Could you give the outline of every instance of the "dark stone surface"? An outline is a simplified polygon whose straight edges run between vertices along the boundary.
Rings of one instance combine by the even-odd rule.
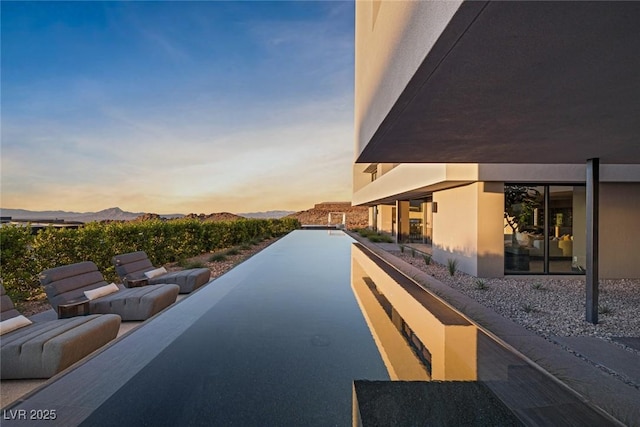
[[[594,362],[628,378],[636,384],[640,384],[640,356],[602,339],[594,337],[553,337],[553,340],[562,344],[570,348]],[[640,338],[624,337],[612,338],[633,348],[633,345],[640,345]]]
[[[612,337],[613,340],[621,343],[636,350],[640,350],[640,337]]]
[[[434,381],[422,382],[355,381],[353,386],[363,427],[379,426],[518,426],[522,425],[516,416],[485,386],[479,382],[465,382],[461,381],[445,382]]]

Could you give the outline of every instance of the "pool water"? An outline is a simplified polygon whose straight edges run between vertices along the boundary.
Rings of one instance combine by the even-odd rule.
[[[301,230],[293,232],[253,257],[190,298],[207,299],[207,288],[231,285],[230,291],[218,301],[86,420],[85,425],[346,425],[351,424],[352,383],[354,379],[390,379],[350,286],[350,253],[353,240],[342,232]]]

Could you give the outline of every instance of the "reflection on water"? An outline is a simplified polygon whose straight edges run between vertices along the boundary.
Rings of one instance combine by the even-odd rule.
[[[397,381],[414,381],[418,388],[433,381],[457,381],[463,381],[470,385],[476,384],[491,393],[526,425],[612,425],[611,419],[587,404],[578,396],[556,380],[528,362],[521,356],[507,349],[454,310],[359,244],[353,244],[351,255],[351,285],[357,301],[392,380]],[[445,407],[445,403],[433,400],[428,404]]]
[[[426,346],[422,342],[385,296],[379,292],[374,282],[369,278],[365,276],[364,281],[373,295],[381,306],[393,325],[402,336],[426,371],[430,377],[432,369],[431,362],[431,354]],[[402,377],[398,379],[414,379],[412,378],[404,378]]]
[[[388,275],[362,250],[355,245],[352,250],[352,273],[351,284],[358,302],[392,379],[397,380],[477,380],[477,328],[436,299],[431,298],[430,302],[438,308],[431,311],[409,291]]]

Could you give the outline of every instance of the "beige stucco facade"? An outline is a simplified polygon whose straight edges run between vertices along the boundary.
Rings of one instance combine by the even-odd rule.
[[[638,260],[638,242],[640,242],[640,183],[606,183],[601,185],[600,206],[600,276],[606,278],[640,278],[640,264]]]
[[[503,219],[504,205],[504,184],[512,182],[538,184],[573,185],[574,230],[571,243],[577,265],[583,265],[586,242],[585,217],[584,165],[547,165],[401,164],[388,169],[383,174],[381,164],[376,169],[377,177],[372,182],[370,173],[361,171],[367,169],[356,163],[353,171],[362,175],[359,188],[354,188],[353,203],[359,205],[370,205],[372,211],[370,226],[393,236],[408,234],[409,218],[421,217],[426,241],[432,244],[433,261],[446,265],[449,259],[456,259],[460,271],[479,277],[500,277],[504,275],[504,235],[510,232]],[[640,264],[636,262],[636,242],[640,241],[640,229],[637,225],[640,209],[640,167],[633,165],[606,165],[602,172],[600,211],[601,236],[600,277],[605,278],[640,278]],[[430,203],[422,203],[421,213],[414,213],[409,211],[409,199],[430,199]],[[437,204],[437,212],[431,213],[431,203]],[[427,239],[427,229],[432,231]]]
[[[400,1],[378,0],[376,1],[356,1],[355,72],[355,96],[357,100],[354,111],[356,127],[356,154],[360,153],[367,144],[406,86],[462,2],[458,1]]]
[[[549,258],[561,258],[572,264],[570,272],[579,273],[586,263],[587,230],[587,159],[602,158],[599,169],[600,211],[599,273],[602,278],[640,277],[635,249],[640,239],[640,157],[637,122],[628,112],[637,110],[637,76],[612,56],[611,46],[632,46],[635,39],[628,36],[635,27],[630,16],[636,10],[620,1],[613,7],[598,3],[528,2],[407,1],[356,1],[355,68],[355,161],[353,167],[353,204],[371,206],[370,226],[404,240],[412,223],[421,225],[423,242],[432,244],[433,259],[441,264],[456,258],[460,270],[479,277],[498,277],[505,274],[505,249],[511,241],[527,246],[530,253],[538,253],[545,244],[547,273]],[[541,237],[521,234],[510,237],[505,222],[505,185],[539,186],[550,192],[569,192],[570,211],[559,207],[545,219],[559,223],[556,228],[540,224],[549,233],[542,244]],[[599,67],[595,74],[575,65],[586,58],[607,62],[607,68]],[[590,46],[562,35],[568,31],[594,41]],[[617,92],[597,90],[603,83],[620,87]],[[536,70],[535,81],[531,79],[532,60]],[[554,46],[562,46],[562,54],[553,53]],[[564,60],[562,74],[555,68]],[[631,107],[619,111],[622,102]],[[570,233],[563,222],[573,224]],[[601,18],[605,10],[610,21]]]

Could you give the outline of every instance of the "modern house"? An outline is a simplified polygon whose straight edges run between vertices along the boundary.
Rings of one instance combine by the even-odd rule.
[[[398,241],[430,242],[436,262],[458,259],[459,270],[480,277],[500,277],[506,274],[587,274],[587,293],[597,290],[597,278],[640,278],[637,247],[640,243],[640,35],[640,2],[564,2],[380,1],[356,1],[355,108],[355,159],[353,167],[353,205],[369,206],[370,226],[394,235]]]

